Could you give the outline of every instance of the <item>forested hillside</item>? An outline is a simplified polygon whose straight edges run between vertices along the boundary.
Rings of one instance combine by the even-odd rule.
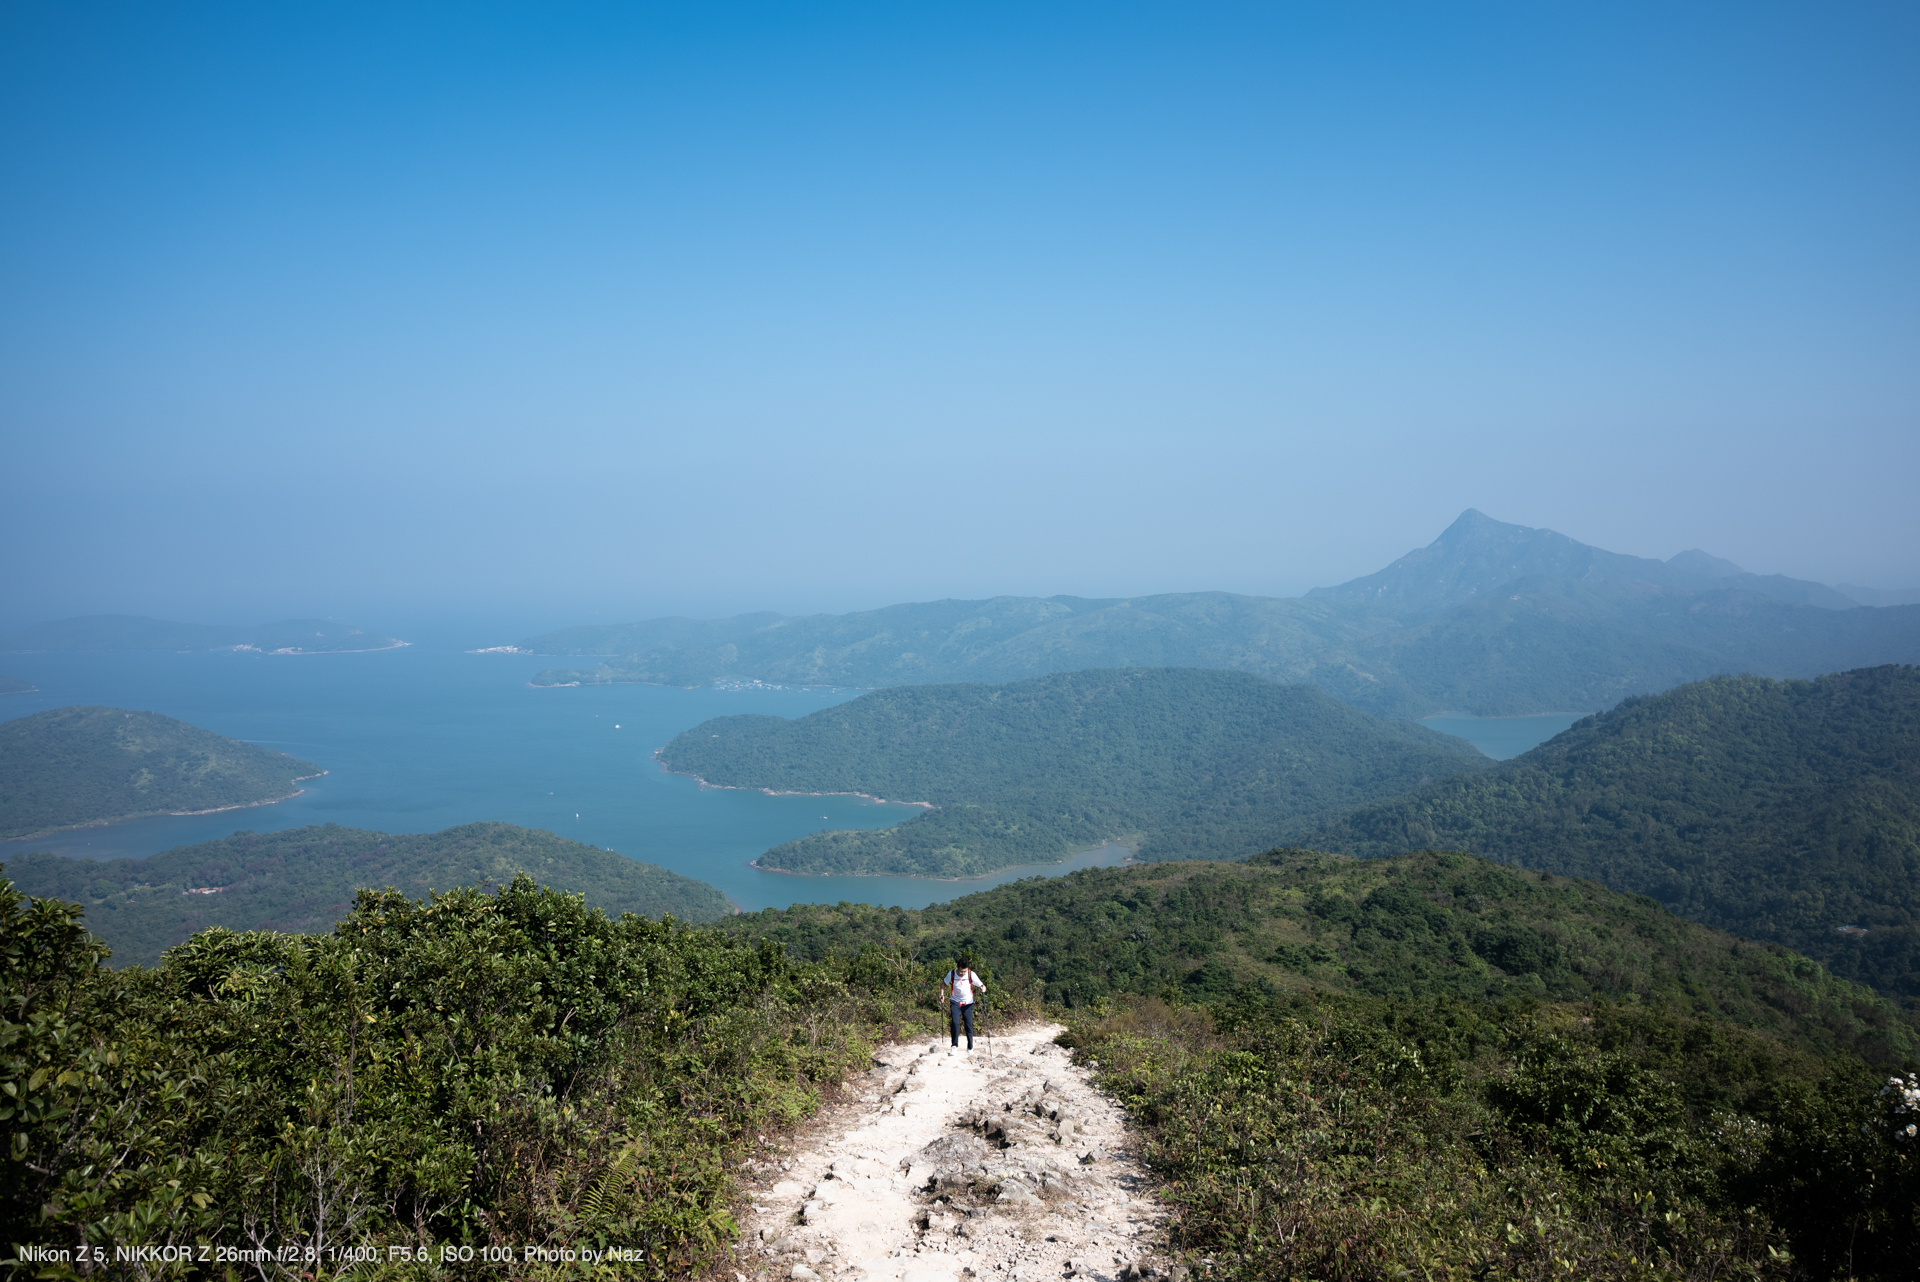
[[[623,913],[707,922],[732,911],[724,897],[711,885],[547,832],[499,823],[475,823],[432,834],[390,835],[327,824],[268,833],[240,832],[223,840],[176,848],[144,859],[100,861],[29,852],[8,858],[5,870],[22,893],[76,902],[85,907],[92,932],[112,948],[115,965],[154,964],[163,951],[210,927],[307,933],[328,931],[351,910],[360,887],[392,888],[415,898],[460,886],[508,883],[523,873],[564,892],[585,895],[586,904],[616,917]]]
[[[1288,600],[1193,592],[1132,599],[1014,598],[898,605],[857,614],[790,618],[765,613],[709,622],[679,619],[568,629],[519,642],[524,652],[610,658],[598,667],[550,669],[534,678],[537,685],[639,681],[691,686],[741,678],[792,684],[872,687],[959,681],[1003,682],[1075,669],[1185,665],[1246,671],[1281,682],[1311,684],[1377,716],[1412,719],[1448,710],[1495,715],[1602,710],[1625,698],[1728,672],[1799,678],[1855,667],[1920,661],[1920,606],[1860,609],[1850,597],[1817,583],[1753,574],[1695,549],[1664,562],[1606,552],[1550,531],[1501,523],[1469,509],[1435,541],[1374,575]]]
[[[1807,681],[1777,682],[1755,677],[1719,678],[1624,704],[1487,773],[1436,781],[1405,797],[1363,807],[1309,834],[1308,844],[1365,856],[1431,846],[1468,849],[1501,861],[1589,878],[1653,897],[1682,915],[1758,940],[1781,942],[1856,981],[1905,998],[1920,998],[1920,667],[1886,666]]]
[[[1367,798],[1393,795],[1428,779],[1492,765],[1464,742],[1415,726],[1379,721],[1308,687],[1280,686],[1243,673],[1186,669],[1133,669],[1062,674],[1006,685],[919,686],[881,690],[793,721],[760,715],[713,719],[677,737],[659,754],[666,765],[716,784],[802,792],[861,792],[898,801],[928,801],[939,808],[888,829],[815,834],[762,855],[761,866],[808,873],[898,873],[957,877],[1057,859],[1116,837],[1136,838],[1141,858],[1242,858]]]
[[[872,946],[938,959],[966,950],[991,959],[997,983],[1075,1008],[1123,993],[1192,1001],[1222,1001],[1248,985],[1261,992],[1307,990],[1408,998],[1445,997],[1484,1003],[1521,998],[1652,1002],[1761,1029],[1816,1053],[1847,1049],[1880,1064],[1920,1059],[1920,1017],[1778,945],[1757,945],[1674,916],[1647,898],[1621,895],[1592,882],[1517,869],[1461,853],[1431,851],[1372,860],[1293,850],[1270,852],[1246,864],[1182,863],[1079,871],[1060,878],[1030,878],[917,911],[860,905],[800,906],[729,917],[721,929],[813,960]]]
[[[29,837],[68,827],[156,813],[195,812],[250,805],[294,795],[297,779],[325,773],[321,767],[260,746],[231,739],[156,713],[99,707],[68,707],[0,723],[0,839]]]

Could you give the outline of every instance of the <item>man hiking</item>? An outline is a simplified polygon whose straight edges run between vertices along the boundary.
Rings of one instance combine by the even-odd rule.
[[[973,1010],[976,992],[984,992],[985,984],[971,968],[971,956],[962,954],[943,978],[943,998],[948,1004],[952,1042],[949,1054],[954,1054],[958,1049],[961,1026],[964,1021],[967,1040],[967,1051],[973,1050]]]

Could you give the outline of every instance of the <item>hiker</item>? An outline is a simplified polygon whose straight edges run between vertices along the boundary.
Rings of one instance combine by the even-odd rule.
[[[952,1041],[950,1055],[958,1048],[961,1025],[964,1021],[967,1039],[967,1051],[974,1049],[973,1008],[976,990],[984,992],[985,984],[971,967],[971,955],[961,955],[943,979],[943,999],[948,1003]]]

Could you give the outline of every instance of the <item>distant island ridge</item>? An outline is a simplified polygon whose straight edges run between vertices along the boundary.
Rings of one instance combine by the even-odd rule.
[[[903,604],[853,614],[792,617],[760,612],[715,621],[678,618],[571,628],[518,641],[512,652],[609,659],[595,667],[546,669],[532,681],[547,686],[643,682],[694,687],[729,681],[868,688],[955,682],[1003,683],[1055,672],[1102,668],[1187,667],[1241,670],[1286,684],[1313,684],[1345,703],[1385,718],[1412,720],[1450,711],[1482,717],[1596,712],[1627,699],[1725,673],[1803,679],[1834,671],[1920,661],[1920,606],[1807,581],[1753,573],[1696,549],[1662,561],[1604,551],[1549,530],[1506,524],[1469,509],[1433,542],[1374,574],[1297,598],[1266,598],[1214,592],[1109,599],[1012,597]]]
[[[404,647],[407,642],[328,620],[298,619],[246,627],[217,626],[174,622],[142,616],[100,614],[38,623],[0,640],[0,652],[38,652],[71,653],[127,651],[169,651],[184,652],[228,650],[283,654],[348,653]]]
[[[6,676],[0,675],[0,695],[16,693],[26,693],[35,691],[38,687],[29,682]]]

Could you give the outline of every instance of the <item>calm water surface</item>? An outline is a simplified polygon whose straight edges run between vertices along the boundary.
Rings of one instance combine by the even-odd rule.
[[[1009,870],[961,883],[902,877],[798,877],[752,870],[747,863],[774,845],[822,830],[884,827],[915,815],[917,808],[844,797],[772,797],[754,791],[702,788],[689,778],[665,773],[650,755],[676,735],[710,717],[750,713],[796,717],[857,696],[858,690],[682,690],[643,685],[534,689],[526,681],[552,660],[517,655],[478,655],[424,645],[364,654],[285,656],[234,654],[7,655],[3,670],[40,687],[38,692],[0,697],[0,720],[78,703],[155,711],[225,735],[268,745],[329,769],[291,801],[220,814],[146,819],[23,842],[0,842],[0,861],[25,848],[101,858],[139,857],[249,829],[262,832],[327,822],[388,832],[429,832],[481,819],[550,830],[706,881],[744,910],[843,900],[918,908],[1022,877],[1121,862],[1127,852],[1114,846],[1059,864]]]
[[[1506,717],[1479,717],[1451,714],[1425,718],[1419,723],[1432,729],[1466,739],[1492,759],[1505,760],[1517,756],[1560,733],[1588,714],[1581,713]]]

